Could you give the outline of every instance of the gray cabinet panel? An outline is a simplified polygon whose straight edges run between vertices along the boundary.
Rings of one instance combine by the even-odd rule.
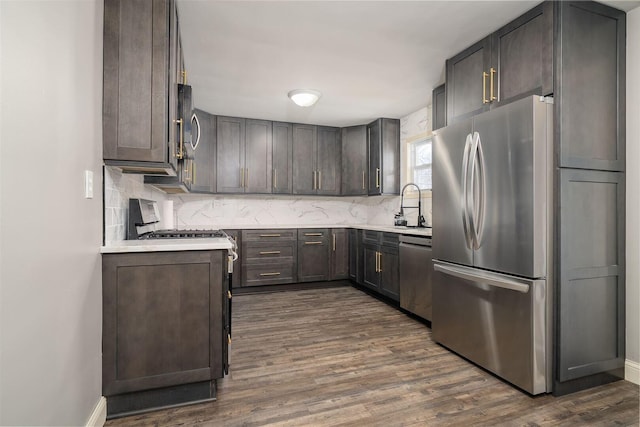
[[[106,396],[215,379],[224,376],[223,339],[225,302],[222,297],[226,292],[225,268],[226,264],[226,251],[197,251],[132,254],[104,254],[103,259],[103,393]]]
[[[363,125],[342,128],[342,152],[341,195],[367,195],[367,127]]]
[[[362,284],[374,290],[379,290],[378,258],[377,245],[363,244],[363,277]]]
[[[399,120],[386,118],[382,118],[371,123],[367,126],[368,150],[368,177],[369,175],[368,195],[393,194],[399,194],[400,190],[400,144],[399,137],[400,127]]]
[[[329,256],[330,252],[329,245],[329,229],[298,229],[298,281],[301,282],[330,280],[330,261]]]
[[[347,229],[332,229],[330,234],[331,268],[330,280],[337,280],[349,278],[350,257],[349,233]]]
[[[559,266],[560,278],[556,304],[557,326],[557,380],[562,382],[620,368],[624,365],[625,336],[624,225],[624,173],[560,169],[560,255]]]
[[[544,2],[494,33],[492,37],[492,55],[491,66],[497,71],[497,77],[493,79],[498,98],[494,103],[506,103],[532,94],[543,95],[553,94],[553,2]]]
[[[381,246],[380,249],[379,261],[380,267],[379,272],[380,278],[379,282],[380,286],[380,293],[396,301],[400,300],[399,291],[399,260],[398,247],[392,248]]]
[[[583,2],[558,2],[560,27],[557,67],[557,115],[556,120],[560,145],[560,166],[578,168],[623,171],[625,166],[625,53],[626,15],[622,12],[597,3]]]
[[[341,147],[340,140],[341,134],[339,128],[327,127],[317,127],[317,148],[316,152],[317,160],[317,194],[328,195],[340,195],[341,154]]]
[[[245,181],[244,172],[245,164],[244,160],[245,154],[245,148],[244,144],[245,134],[245,119],[231,117],[217,116],[217,162],[216,166],[217,184],[217,193],[239,193],[244,192]]]
[[[378,119],[367,126],[367,132],[368,174],[368,195],[378,195],[382,193],[381,182],[381,123]]]
[[[273,169],[272,186],[272,192],[275,194],[292,194],[293,148],[292,123],[273,122],[273,151],[272,165]]]
[[[434,89],[432,92],[432,131],[446,126],[447,122],[446,119],[446,87],[444,83]]]
[[[477,114],[488,109],[490,83],[489,78],[482,73],[488,73],[490,68],[491,48],[491,37],[489,36],[471,46],[459,54],[446,61],[447,109],[447,123],[451,124],[460,119]]]
[[[170,48],[169,37],[170,15],[173,2],[166,0],[145,1],[139,0],[131,1],[109,0],[104,4],[104,65],[103,106],[103,155],[105,160],[119,160],[153,162],[168,162],[169,125],[168,120],[169,100],[169,86],[168,75]]]
[[[293,126],[293,194],[315,194],[316,186],[316,176],[315,171],[316,169],[315,156],[317,144],[316,135],[316,126],[295,124]]]
[[[245,192],[252,193],[271,193],[272,177],[272,123],[269,121],[246,119],[245,130],[245,147],[244,151],[245,155],[245,178]]]

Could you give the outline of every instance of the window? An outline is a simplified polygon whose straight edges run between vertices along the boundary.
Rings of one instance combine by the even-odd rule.
[[[430,189],[432,188],[432,139],[430,137],[411,142],[408,145],[408,182],[412,182],[418,185],[421,190]]]

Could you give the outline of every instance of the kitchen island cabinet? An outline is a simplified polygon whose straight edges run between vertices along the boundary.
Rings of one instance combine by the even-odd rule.
[[[226,368],[227,324],[227,250],[189,250],[176,252],[103,253],[103,395],[107,397],[107,416],[111,417],[197,401],[213,400],[216,396],[216,380],[223,377]]]

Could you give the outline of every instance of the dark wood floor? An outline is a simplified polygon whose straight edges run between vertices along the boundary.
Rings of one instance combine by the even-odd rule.
[[[407,426],[458,425],[559,426],[614,425],[637,426],[639,422],[639,387],[623,381],[558,398],[548,395],[532,398],[432,342],[429,329],[423,324],[354,288],[335,288],[234,296],[233,335],[230,376],[219,382],[218,402],[194,405],[108,421],[107,426],[192,425],[213,426],[297,426],[346,425]]]

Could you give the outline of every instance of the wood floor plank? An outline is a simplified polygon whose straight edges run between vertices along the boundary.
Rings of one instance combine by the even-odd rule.
[[[176,408],[108,421],[107,426],[426,426],[455,425],[566,426],[637,426],[639,422],[639,391],[637,385],[621,381],[559,398],[548,395],[532,397],[432,342],[430,329],[418,321],[354,288],[340,287],[235,296],[234,301],[230,375],[218,382],[218,401]]]

